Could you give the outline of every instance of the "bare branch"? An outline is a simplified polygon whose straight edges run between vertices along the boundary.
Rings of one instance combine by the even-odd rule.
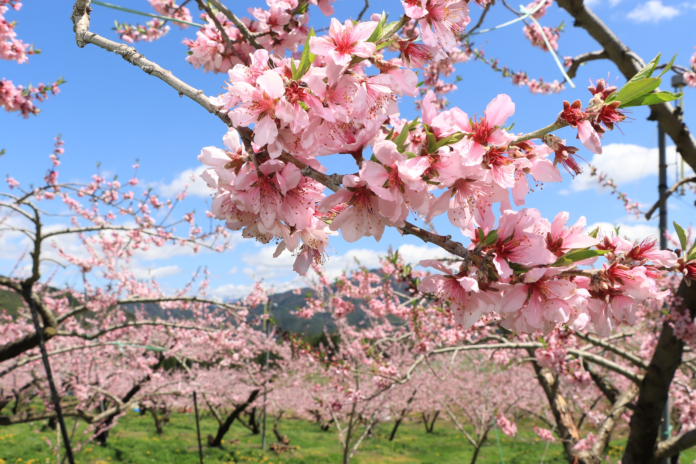
[[[696,182],[696,176],[692,177],[684,178],[674,184],[650,209],[645,215],[646,219],[650,220],[652,215],[678,188],[684,184],[692,182]]]
[[[74,24],[77,45],[82,49],[88,42],[108,51],[119,55],[128,62],[140,68],[146,73],[162,80],[176,90],[180,96],[185,95],[199,104],[209,112],[214,114],[228,126],[232,125],[231,121],[226,112],[212,105],[203,91],[196,89],[177,78],[169,71],[139,54],[136,49],[125,44],[121,44],[102,37],[88,30],[89,22],[89,9],[84,6],[89,4],[89,0],[77,0],[74,7],[72,19]]]
[[[357,21],[361,21],[363,16],[369,7],[370,5],[369,0],[365,0],[365,4],[363,8],[360,12],[357,18]]]
[[[208,0],[215,8],[221,12],[239,29],[241,33],[248,41],[254,48],[258,50],[263,48],[256,40],[254,36],[248,29],[244,23],[238,18],[223,4],[217,0]]]
[[[639,385],[644,376],[635,373],[628,369],[600,356],[580,350],[572,349],[568,349],[567,351],[569,355],[573,355],[606,368],[623,376],[635,383]]]
[[[571,78],[575,78],[578,68],[588,62],[596,60],[604,59],[609,58],[605,50],[599,51],[584,53],[573,58],[573,61],[566,74]]]
[[[656,447],[652,461],[652,464],[661,464],[668,458],[674,456],[683,451],[696,445],[696,429],[694,429],[659,442]]]
[[[576,331],[575,335],[584,340],[596,346],[599,346],[614,353],[630,362],[636,366],[646,370],[649,364],[639,357],[628,352],[610,343],[603,339],[599,339],[594,337],[589,334],[583,334]]]
[[[93,340],[105,334],[113,331],[135,327],[150,326],[156,326],[181,329],[195,330],[212,333],[216,333],[217,331],[213,329],[203,327],[157,321],[146,320],[144,321],[137,321],[115,326],[108,327],[91,334],[85,334],[77,332],[72,332],[58,331],[56,335],[66,337],[77,337],[86,340]]]

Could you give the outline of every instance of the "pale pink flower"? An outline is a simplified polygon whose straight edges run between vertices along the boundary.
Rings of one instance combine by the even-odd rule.
[[[455,121],[458,126],[463,132],[467,133],[472,143],[469,147],[468,152],[463,154],[465,164],[472,165],[481,163],[488,146],[491,145],[502,147],[508,145],[511,140],[510,135],[502,128],[507,119],[514,114],[515,109],[515,105],[507,94],[499,95],[489,103],[484,113],[484,117],[480,119],[471,119],[464,113],[456,117]]]
[[[291,122],[295,116],[292,107],[284,97],[285,89],[282,78],[275,72],[270,70],[264,72],[256,81],[256,87],[244,82],[240,82],[233,85],[230,91],[238,96],[242,103],[229,113],[234,125],[245,126],[255,123],[254,132],[254,143],[260,146],[269,145],[269,153],[273,157],[280,156],[280,148],[274,149],[278,131],[277,120],[282,124]]]
[[[441,46],[445,51],[450,52],[458,44],[455,34],[461,33],[470,21],[468,4],[463,1],[439,0],[427,0],[425,7],[427,14],[419,19],[420,33],[422,39],[425,44],[434,47]],[[417,9],[414,9],[412,14],[416,14]]]
[[[503,433],[508,436],[515,436],[517,432],[517,428],[515,423],[508,420],[502,412],[496,416],[496,423]]]
[[[564,270],[559,268],[535,268],[525,274],[524,283],[515,284],[510,290],[505,293],[500,304],[500,313],[507,314],[522,311],[529,326],[543,330],[551,325],[568,322],[571,311],[571,307],[566,300],[575,293],[576,285],[568,280],[554,278]]]
[[[322,200],[318,206],[319,211],[327,212],[337,205],[344,203],[349,206],[335,217],[331,223],[330,230],[336,231],[341,230],[343,238],[348,242],[352,243],[363,237],[372,236],[378,241],[381,239],[387,220],[380,215],[378,198],[372,190],[368,187],[366,182],[355,175],[345,175],[343,179],[344,188]]]
[[[370,188],[379,198],[380,213],[394,223],[400,222],[406,219],[410,207],[422,214],[426,214],[429,204],[429,196],[425,183],[421,178],[424,172],[430,166],[426,157],[416,157],[409,160],[408,157],[398,152],[395,144],[390,141],[383,141],[376,144],[373,148],[375,157],[380,162],[368,161],[364,162],[360,171],[360,178],[364,180]]]
[[[241,210],[258,214],[264,227],[269,230],[273,227],[274,220],[283,218],[282,206],[284,197],[290,189],[296,188],[302,176],[298,168],[292,164],[285,164],[276,160],[270,160],[260,165],[259,170],[242,170],[235,180],[234,186],[236,190],[233,200]]]
[[[336,18],[332,18],[328,36],[316,37],[310,38],[310,49],[312,53],[322,56],[329,56],[337,65],[346,66],[350,63],[353,55],[364,58],[368,58],[374,54],[376,47],[375,43],[366,42],[373,32],[378,23],[372,21],[364,22],[354,25],[352,21],[347,19],[343,26]]]
[[[555,437],[553,435],[553,431],[535,426],[534,425],[533,431],[538,435],[540,439],[546,441],[551,442],[555,441]]]
[[[549,250],[557,256],[561,256],[572,249],[578,249],[587,248],[598,244],[599,240],[585,234],[584,230],[587,224],[584,216],[580,217],[573,226],[565,227],[569,217],[569,212],[559,212],[551,225],[547,220],[543,219],[539,222],[538,226],[541,233],[546,233],[546,245]]]
[[[461,324],[466,328],[470,327],[481,318],[481,312],[475,310],[467,304],[469,299],[469,292],[479,292],[478,282],[474,279],[460,273],[456,275],[453,270],[447,267],[437,260],[422,260],[419,264],[424,267],[432,267],[445,274],[434,274],[424,277],[418,287],[419,291],[430,293],[434,294],[439,300],[450,304],[450,308],[455,316],[459,318]]]

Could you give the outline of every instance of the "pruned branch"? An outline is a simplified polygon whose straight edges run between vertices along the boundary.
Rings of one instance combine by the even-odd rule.
[[[94,340],[105,334],[115,331],[134,327],[151,326],[174,328],[179,329],[194,330],[212,333],[217,333],[217,331],[213,329],[203,327],[157,321],[144,320],[146,321],[139,321],[131,322],[120,325],[108,327],[91,334],[86,334],[75,332],[58,331],[56,335],[66,337],[74,337],[81,338],[85,340]]]
[[[600,339],[588,334],[583,334],[580,332],[575,332],[575,335],[584,340],[592,344],[603,348],[614,353],[635,365],[646,370],[649,364],[639,357],[628,352],[608,342],[604,339]]]
[[[576,75],[578,68],[588,62],[608,58],[608,56],[605,50],[599,51],[584,53],[573,58],[573,61],[567,72],[567,74],[571,79],[576,77]]]
[[[669,197],[681,186],[687,183],[696,182],[696,176],[684,178],[675,183],[670,189],[666,191],[664,195],[655,203],[645,215],[646,219],[650,220],[653,213],[664,204]]]
[[[252,33],[251,33],[243,22],[223,4],[217,0],[208,0],[215,8],[221,12],[238,28],[241,33],[254,48],[258,50],[264,48],[256,40]]]
[[[676,455],[681,452],[689,448],[696,446],[696,429],[694,429],[659,442],[656,447],[651,463],[654,464],[662,464],[666,459]]]
[[[148,74],[160,79],[175,89],[181,96],[185,95],[222,120],[227,126],[231,126],[232,122],[226,112],[212,105],[208,98],[202,90],[196,89],[177,78],[172,73],[138,53],[136,49],[125,44],[112,41],[88,30],[89,24],[89,0],[77,0],[73,10],[72,19],[78,47],[83,48],[86,44],[90,43],[120,56],[128,62],[138,67]]]

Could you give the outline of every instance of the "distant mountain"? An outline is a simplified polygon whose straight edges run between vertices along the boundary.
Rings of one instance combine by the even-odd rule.
[[[296,334],[302,334],[309,338],[320,336],[326,329],[330,333],[334,331],[335,326],[330,315],[325,313],[316,314],[310,319],[302,319],[293,314],[303,306],[306,298],[314,296],[314,291],[309,288],[302,288],[299,294],[292,290],[270,295],[270,311],[276,325],[281,331]],[[146,303],[143,308],[148,317],[159,318],[165,318],[171,315],[177,319],[186,320],[191,319],[192,315],[189,311],[166,310],[154,303]],[[12,291],[0,289],[0,311],[5,310],[9,315],[16,317],[18,310],[21,306],[22,300],[20,296]],[[358,325],[365,320],[365,314],[360,308],[360,301],[354,300],[350,301],[356,306],[355,312],[347,316],[349,322],[354,325]],[[263,305],[250,309],[250,319],[263,314]],[[124,309],[131,314],[135,309],[135,305],[125,305]]]

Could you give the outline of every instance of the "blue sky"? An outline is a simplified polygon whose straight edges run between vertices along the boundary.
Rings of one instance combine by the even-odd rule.
[[[27,0],[20,12],[7,14],[8,20],[18,20],[18,37],[42,50],[42,54],[31,57],[29,64],[1,63],[0,76],[19,84],[50,82],[62,75],[67,81],[58,96],[41,105],[42,113],[27,120],[10,113],[0,113],[0,147],[8,151],[0,160],[0,178],[10,173],[25,186],[42,179],[56,133],[64,134],[66,152],[60,171],[62,180],[86,180],[100,161],[102,170],[129,179],[135,159],[140,159],[139,177],[164,195],[185,181],[199,166],[196,157],[202,147],[221,144],[226,127],[189,99],[179,98],[172,88],[107,52],[92,45],[77,49],[69,19],[72,1],[46,2]],[[242,295],[258,276],[279,288],[302,284],[290,269],[294,259],[287,255],[274,261],[271,257],[275,245],[264,246],[236,237],[234,249],[223,254],[171,254],[171,250],[139,255],[132,264],[141,276],[156,275],[167,288],[178,288],[203,263],[212,271],[212,291],[222,298]],[[696,44],[696,1],[594,0],[588,2],[622,40],[647,61],[660,52],[667,58],[678,52],[677,63],[686,66]],[[516,104],[515,131],[526,132],[552,123],[566,99],[588,101],[588,78],[608,77],[619,85],[625,82],[610,61],[597,61],[581,67],[575,80],[577,87],[551,96],[532,95],[526,88],[517,88],[479,61],[459,65],[457,73],[462,79],[450,100],[469,114],[482,113],[487,103],[499,93],[508,93]],[[632,120],[604,138],[605,154],[595,156],[583,149],[582,156],[613,177],[622,190],[647,208],[656,200],[657,145],[656,124],[646,121],[649,109],[637,108],[629,115]],[[527,207],[535,207],[551,220],[559,210],[570,211],[572,220],[585,215],[589,223],[620,224],[631,239],[656,234],[656,221],[638,221],[626,215],[623,206],[584,174],[574,179],[565,175],[563,184],[550,184],[527,197]],[[531,47],[518,25],[474,37],[475,45],[513,70],[525,70],[531,78],[563,79],[550,54]],[[219,94],[227,76],[203,73],[184,62],[186,48],[180,41],[195,34],[195,30],[174,28],[158,42],[135,44],[138,51],[209,95]],[[391,246],[401,247],[406,257],[415,261],[436,252],[411,237],[403,238],[392,229],[377,243],[371,237],[352,245],[334,237],[327,269],[334,275],[357,259],[373,266],[377,255]],[[554,5],[540,22],[551,27],[566,22],[559,44],[561,57],[600,49],[584,30],[572,26],[572,18]],[[112,22],[143,22],[148,19],[94,5],[90,30],[117,41]],[[695,210],[693,195],[670,200],[670,220],[692,224]],[[196,209],[202,221],[208,195],[200,180],[192,189],[186,210]],[[355,18],[363,4],[359,1],[338,0],[335,4],[338,19]],[[0,273],[9,271],[16,256],[8,238],[0,241]],[[396,17],[404,10],[395,0],[371,0],[370,13],[384,10]],[[686,89],[685,121],[696,127],[696,89]],[[499,5],[487,16],[484,28],[512,20],[512,14]],[[247,14],[242,7],[266,6],[264,1],[226,2],[240,16]],[[111,0],[122,6],[151,12],[146,0]],[[317,30],[329,22],[316,8],[311,8],[311,23]],[[343,159],[329,159],[328,172],[344,172],[349,167]],[[417,115],[410,100],[400,103],[402,115],[411,119]],[[435,223],[439,231],[459,235],[440,219]],[[472,25],[482,10],[471,2]],[[571,140],[575,135],[568,129],[558,135]],[[77,275],[65,275],[66,282],[75,282]],[[674,177],[674,165],[670,167],[670,183]]]

